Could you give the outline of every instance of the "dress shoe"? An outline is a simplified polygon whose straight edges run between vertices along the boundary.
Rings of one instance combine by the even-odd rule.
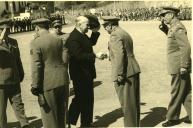
[[[190,119],[186,118],[183,122],[188,124],[192,124],[192,121]]]
[[[90,128],[97,127],[93,124],[90,124],[86,125],[81,125],[80,128]]]
[[[24,125],[26,126],[22,126],[21,128],[30,128],[30,125]]]
[[[178,120],[169,120],[161,125],[164,127],[167,127],[174,126],[180,123],[180,121]]]

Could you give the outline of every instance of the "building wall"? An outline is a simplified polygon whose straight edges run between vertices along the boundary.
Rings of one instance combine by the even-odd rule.
[[[17,1],[0,1],[0,13],[1,15],[3,11],[6,10],[10,12],[11,12],[11,3],[13,7],[13,13],[15,14],[16,13],[20,13],[20,10],[23,6],[24,8],[27,3],[26,1],[19,1],[21,2]],[[15,10],[14,7],[14,3],[15,5]]]
[[[0,15],[3,11],[3,10],[7,9],[6,8],[5,2],[0,1]]]

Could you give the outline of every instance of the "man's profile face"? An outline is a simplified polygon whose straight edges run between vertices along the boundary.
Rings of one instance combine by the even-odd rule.
[[[82,33],[87,33],[89,28],[89,21],[87,20],[83,20],[85,21],[81,22],[79,27]]]
[[[109,33],[107,34],[111,34],[112,30],[112,29],[111,25],[107,24],[108,25],[103,25],[104,29]]]
[[[174,14],[172,13],[166,13],[163,18],[164,20],[165,25],[166,24],[170,24],[174,16]]]
[[[39,34],[39,28],[36,24],[35,29],[35,33],[38,34]]]
[[[55,33],[58,34],[62,32],[62,26],[55,26],[54,29]]]

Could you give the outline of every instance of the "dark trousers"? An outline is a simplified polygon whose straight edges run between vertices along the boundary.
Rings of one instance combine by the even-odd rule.
[[[191,83],[190,74],[188,73],[184,75],[176,74],[172,75],[171,88],[171,99],[169,103],[168,110],[166,117],[169,120],[178,120],[180,115],[181,109],[181,105],[183,104],[186,110],[190,120],[191,120],[191,88]]]
[[[139,74],[138,74],[126,79],[128,81],[124,83],[126,84],[120,85],[118,85],[115,81],[114,85],[119,99],[123,112],[124,116],[124,126],[127,127],[139,127],[140,123],[140,85]]]
[[[0,87],[0,128],[7,128],[7,116],[6,114],[7,102],[9,98],[10,104],[11,104],[16,116],[16,117],[19,121],[22,127],[26,125],[29,125],[28,121],[26,117],[24,109],[24,105],[22,101],[21,94],[21,90],[20,85],[5,85],[4,87]]]
[[[88,126],[92,123],[93,119],[93,115],[94,99],[93,81],[94,80],[82,79],[75,79],[77,80],[73,80],[73,86],[75,94],[74,98],[73,98],[69,108],[69,123],[75,125],[76,125],[79,116],[80,114],[81,120],[81,126]]]
[[[44,92],[43,95],[46,103],[42,106],[40,106],[41,115],[42,117],[43,127],[46,128],[64,128],[65,124],[65,114],[67,110],[66,111],[65,103],[67,102],[66,99],[66,90],[68,93],[68,86],[63,86],[61,87],[60,87],[47,91]]]

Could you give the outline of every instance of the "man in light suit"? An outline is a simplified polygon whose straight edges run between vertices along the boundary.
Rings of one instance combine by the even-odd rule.
[[[21,92],[20,81],[21,83],[24,77],[24,72],[20,56],[20,53],[18,45],[17,40],[14,39],[9,37],[10,29],[9,22],[11,21],[8,19],[1,19],[0,22],[0,128],[7,128],[7,118],[6,111],[8,98],[11,104],[16,116],[16,117],[20,122],[22,128],[27,128],[29,125],[28,121],[25,114],[24,107],[21,96]]]
[[[191,81],[190,77],[191,63],[191,57],[190,59],[191,49],[190,44],[187,37],[187,33],[186,29],[182,23],[181,23],[177,17],[177,14],[181,11],[177,8],[171,7],[164,7],[161,12],[160,15],[162,18],[162,23],[160,26],[160,28],[167,36],[168,41],[167,46],[168,71],[171,76],[172,76],[171,87],[171,99],[168,107],[168,111],[166,117],[168,121],[162,124],[163,127],[167,127],[175,125],[180,123],[179,118],[181,109],[181,105],[183,104],[187,112],[187,117],[184,122],[187,123],[191,123]]]
[[[139,79],[140,69],[139,64],[135,58],[133,48],[133,41],[130,35],[124,30],[120,27],[118,23],[119,19],[115,17],[111,16],[105,16],[101,18],[105,21],[104,22],[103,25],[106,31],[110,34],[110,38],[108,46],[109,50],[109,56],[112,66],[112,80],[114,84],[124,115],[124,126],[127,127],[139,127],[140,121],[140,77]]]
[[[63,44],[62,39],[59,38],[49,33],[49,25],[50,21],[49,20],[44,18],[40,18],[31,22],[35,25],[36,37],[31,43],[30,53],[31,55],[32,77],[32,86],[31,90],[32,94],[38,96],[38,97],[43,124],[44,128],[64,128],[65,103],[65,96],[66,88],[67,87],[64,87],[69,85],[69,80],[68,73],[67,62],[65,62],[63,58],[65,58],[63,52]]]

